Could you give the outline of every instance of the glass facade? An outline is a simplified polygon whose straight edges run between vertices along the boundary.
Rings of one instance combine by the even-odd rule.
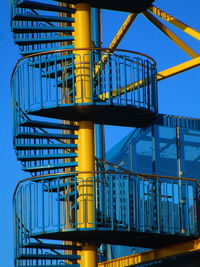
[[[157,121],[149,127],[144,129],[135,129],[124,138],[107,153],[107,161],[129,170],[135,173],[154,174],[165,176],[169,176],[190,178],[194,178],[200,180],[200,120],[166,115],[159,115]],[[140,248],[129,247],[111,246],[112,256],[111,258],[115,258],[120,256],[124,256],[145,251]],[[167,189],[164,183],[160,189],[163,196],[172,194],[172,189],[168,188]],[[173,192],[174,198],[177,198],[177,208],[178,206],[178,185],[173,188]],[[167,227],[168,219],[172,217],[170,214],[166,214],[166,220],[164,219],[162,223],[163,227]],[[170,205],[170,198],[167,203],[161,198],[162,205]],[[182,192],[183,198],[187,197],[185,192]],[[173,214],[179,214],[175,209]],[[193,219],[190,223],[195,223]],[[176,221],[180,221],[178,217]],[[193,205],[191,202],[189,206]],[[166,209],[170,211],[171,209]]]
[[[199,125],[191,124],[192,121],[196,122],[197,120],[186,118],[182,118],[178,117],[179,122],[184,121],[189,123],[182,123],[181,127],[179,123],[172,120],[177,117],[171,116],[167,116],[169,121],[170,117],[172,122],[167,124],[165,120],[157,120],[157,122],[151,126],[145,129],[135,129],[126,137],[111,149],[107,154],[107,161],[136,173],[155,174],[166,176],[176,176],[200,179],[200,129]]]

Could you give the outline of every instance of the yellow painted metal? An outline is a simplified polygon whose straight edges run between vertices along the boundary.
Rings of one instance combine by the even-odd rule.
[[[137,16],[137,14],[136,13],[132,13],[128,15],[128,16],[119,30],[113,39],[109,46],[109,49],[116,49],[119,44],[123,38],[130,27]],[[107,61],[108,56],[106,53],[102,56],[101,61],[104,65]],[[100,69],[100,65],[99,63],[96,67],[95,72],[97,74]]]
[[[89,56],[90,50],[79,50],[78,54],[75,59],[76,69],[75,67],[76,79],[76,95],[77,103],[86,103],[91,102],[90,76],[90,58]],[[82,3],[76,5],[75,22],[75,48],[91,48],[91,13],[90,6],[87,4]]]
[[[90,173],[95,171],[94,166],[95,166],[94,143],[94,126],[93,122],[87,121],[79,121],[78,142],[78,170],[81,172],[86,172],[79,175],[79,186],[78,188],[79,196],[78,200],[79,204],[78,216],[79,228],[89,228],[94,227],[94,198],[93,185],[92,178],[94,174]]]
[[[175,66],[162,71],[157,74],[157,81],[160,81],[165,79],[183,72],[196,67],[199,66],[200,66],[200,57],[196,57],[196,58],[190,60]],[[127,85],[126,90],[127,93],[131,91],[132,90],[137,90],[139,86],[140,87],[145,86],[143,85],[149,81],[146,80],[140,80],[140,81],[130,84]],[[112,90],[111,95],[112,93],[112,97],[116,97],[117,96],[122,95],[126,92],[125,91],[124,87],[120,87],[122,88]],[[100,97],[100,98],[105,99],[109,97],[109,94],[107,93],[101,96]]]
[[[136,13],[132,13],[128,15],[128,16],[119,30],[113,39],[109,47],[110,49],[114,49],[117,48],[117,47],[121,41],[132,24],[135,19],[137,15]]]
[[[200,57],[196,57],[198,58],[195,58],[180,64],[170,68],[162,71],[157,74],[157,80],[159,81],[175,75],[188,70],[198,66],[200,66]]]
[[[177,45],[185,52],[190,56],[193,58],[198,57],[199,55],[185,43],[170,30],[154,16],[148,11],[144,11],[143,14],[146,18],[150,21],[160,30],[167,36]]]
[[[164,20],[180,29],[189,35],[197,39],[198,40],[200,40],[200,32],[199,32],[186,24],[172,16],[159,8],[155,6],[153,6],[149,8],[150,11]]]
[[[82,247],[81,258],[81,267],[92,267],[97,266],[97,247],[93,245],[87,244],[86,244]]]
[[[172,245],[157,249],[143,253],[136,254],[116,259],[98,264],[98,267],[123,267],[132,265],[141,264],[147,262],[154,261],[168,257],[181,254],[183,253],[196,251],[200,250],[200,239],[196,239],[196,240],[189,241],[179,244]]]
[[[84,172],[77,177],[78,185],[78,190],[79,194],[77,202],[78,202],[78,228],[93,228],[95,219],[94,214],[94,203],[93,180],[93,174],[95,170],[94,136],[94,123],[89,121],[79,121],[78,140],[78,172]],[[79,55],[75,57],[76,91],[77,104],[86,103],[90,103],[92,98],[90,84],[90,55],[89,57],[90,50],[86,50],[91,48],[91,9],[89,5],[84,3],[76,4],[75,25],[75,48],[82,48],[85,50],[79,50]],[[96,245],[83,244],[81,254],[80,267],[93,267],[97,266],[97,249]]]

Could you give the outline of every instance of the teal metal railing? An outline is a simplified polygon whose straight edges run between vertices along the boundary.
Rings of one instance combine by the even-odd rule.
[[[20,230],[24,224],[29,232],[30,236],[47,235],[53,233],[92,230],[135,232],[172,235],[181,236],[199,236],[199,219],[198,215],[199,195],[199,185],[195,179],[180,179],[173,177],[167,177],[139,174],[135,174],[128,172],[118,171],[110,169],[109,171],[97,171],[86,181],[81,180],[79,172],[79,178],[69,178],[65,179],[54,176],[51,180],[50,176],[44,177],[29,179],[19,184],[14,196],[15,210],[15,214],[14,218],[20,218],[15,220],[15,227]],[[83,184],[86,189],[83,195],[83,200],[87,195],[88,190],[92,185],[92,190],[94,194],[94,203],[93,210],[95,219],[94,222],[88,219],[87,201],[84,202],[86,222],[92,226],[86,229],[79,227],[82,223],[78,218],[78,210],[79,208],[77,200],[79,196],[78,189]],[[104,192],[103,196],[100,191],[103,186]],[[101,201],[104,204],[102,209]]]
[[[152,59],[144,55],[134,52],[123,50],[95,49],[90,49],[90,52],[85,54],[84,59],[80,57],[79,50],[64,50],[41,53],[26,57],[20,60],[15,67],[12,77],[11,84],[14,100],[19,106],[26,113],[49,108],[77,105],[82,105],[78,103],[80,99],[85,98],[89,100],[88,104],[103,105],[132,106],[140,108],[144,108],[154,112],[157,111],[156,65]],[[84,80],[87,78],[85,72],[86,64],[88,68],[88,60],[90,71],[90,87],[91,92],[87,96],[84,86]],[[106,56],[106,60],[95,62],[95,54],[100,54],[100,57]],[[77,96],[76,88],[77,82],[81,82],[81,95]],[[77,65],[82,68],[82,72],[78,74],[80,79],[76,80],[76,69]]]

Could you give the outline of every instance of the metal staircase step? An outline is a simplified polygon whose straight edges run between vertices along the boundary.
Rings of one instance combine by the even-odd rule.
[[[21,169],[27,172],[36,172],[50,170],[59,169],[71,167],[74,167],[78,165],[77,162],[66,162],[68,163],[52,164],[41,166],[24,167]]]
[[[39,61],[37,60],[31,61],[32,66],[37,67],[43,67],[41,68],[48,66],[53,66],[53,65],[62,63],[71,62],[71,61],[74,56],[73,54],[67,54],[69,55],[60,56],[56,56],[55,58],[54,54],[52,57],[48,57],[47,59],[42,59]]]
[[[43,3],[39,2],[32,1],[26,0],[21,0],[17,6],[17,7],[26,8],[41,10],[48,11],[58,12],[71,13],[75,13],[75,9],[74,9],[67,7],[63,7],[58,5],[48,4]]]
[[[72,27],[51,27],[45,26],[47,27],[41,26],[37,26],[39,27],[33,26],[13,26],[12,29],[13,33],[39,33],[56,32],[70,32],[74,31],[74,28]]]
[[[55,265],[54,264],[48,265],[30,265],[29,263],[28,267],[37,267],[35,266],[40,267],[80,267],[80,265],[78,264],[65,264],[59,265],[61,264],[57,265],[59,264]],[[26,265],[17,265],[17,267],[26,267]]]
[[[72,66],[72,64],[69,65],[65,67],[61,67],[63,68],[57,67],[57,68],[43,73],[42,76],[43,77],[53,78],[62,76],[64,74],[70,76],[73,74],[67,72],[71,72]],[[65,64],[64,62],[63,64]]]
[[[45,191],[49,191],[54,192],[61,191],[65,190],[68,186],[74,186],[74,183],[69,180],[69,181],[65,183],[61,183],[56,185],[48,186],[43,190]],[[68,194],[64,196],[66,197],[65,198],[69,195]],[[73,190],[72,192],[74,192]],[[61,197],[63,197],[62,195]],[[60,197],[59,198],[60,200]]]
[[[78,135],[70,134],[66,134],[50,133],[39,133],[35,132],[37,133],[32,132],[31,134],[31,132],[27,133],[25,132],[21,132],[16,135],[16,138],[25,138],[42,139],[73,139],[73,140],[78,138]]]
[[[45,38],[36,38],[20,39],[15,39],[15,43],[22,46],[23,45],[38,44],[51,43],[62,42],[73,41],[74,39],[74,37],[72,36],[67,36],[63,37],[59,37]]]
[[[33,155],[19,156],[18,157],[17,156],[18,160],[26,162],[27,161],[45,160],[55,159],[64,158],[73,158],[77,157],[77,153],[64,153],[60,154],[51,154],[37,155]]]
[[[60,52],[61,47],[57,46],[59,47],[50,48],[38,49],[32,49],[29,51],[30,50],[25,51],[21,51],[20,54],[24,56],[28,56],[29,55],[38,53],[43,52],[54,51],[59,50]],[[62,46],[63,51],[65,49],[74,49],[74,46],[73,45],[70,45],[66,46]]]
[[[78,197],[78,192],[79,191],[75,190],[71,192],[70,192],[66,195],[60,196],[59,199],[60,201],[68,199],[71,201],[76,200],[74,199]],[[54,191],[51,192],[57,192],[56,188],[55,187]],[[74,206],[74,208],[76,204],[77,206],[77,202]]]
[[[76,78],[75,77],[75,74],[72,74],[66,77],[66,78],[61,81],[57,81],[56,85],[59,87],[62,87],[66,80],[68,82],[68,86],[72,86],[72,79]],[[72,92],[71,93],[72,95]]]
[[[44,149],[62,149],[73,148],[77,148],[77,145],[75,144],[16,144],[16,149],[20,150],[31,149],[35,150]]]
[[[79,127],[77,126],[65,124],[57,123],[47,122],[31,120],[27,120],[22,123],[21,122],[21,126],[26,126],[42,128],[52,129],[56,129],[71,130],[78,130]]]
[[[53,254],[55,255],[51,254],[22,254],[17,257],[19,259],[64,259],[62,260],[66,259],[73,260],[80,259],[80,256],[78,255],[61,255]]]
[[[44,248],[49,249],[47,248],[51,249],[64,250],[73,250],[78,251],[76,250],[81,250],[81,246],[69,245],[59,244],[55,244],[39,243],[28,243],[21,246],[24,248]]]
[[[15,14],[12,19],[12,20],[17,21],[35,21],[52,22],[74,22],[74,18],[69,17],[53,16],[42,15],[28,14]]]
[[[46,77],[47,76],[49,78],[55,78],[55,76],[57,77],[62,75],[62,74],[64,70],[67,75],[68,73],[72,68],[72,64],[67,65],[62,67],[55,66],[57,67],[53,69],[46,72],[44,72],[42,73],[42,77]],[[64,61],[63,64],[65,64]],[[66,71],[67,69],[67,73]]]
[[[75,173],[56,173],[58,174],[53,174],[45,175],[45,180],[49,180],[47,179],[51,180],[61,178],[63,179],[68,178],[72,178],[76,177],[77,174]],[[34,178],[32,181],[37,183],[38,182],[39,182],[44,179],[43,176],[38,176],[38,178]]]
[[[59,197],[59,201],[66,201],[66,199],[72,201],[73,201],[76,200],[74,199],[78,197],[78,193],[76,194],[72,194],[72,192],[70,193],[67,195],[66,195]],[[78,207],[78,203],[75,201],[76,203],[70,208],[73,209],[77,209]]]

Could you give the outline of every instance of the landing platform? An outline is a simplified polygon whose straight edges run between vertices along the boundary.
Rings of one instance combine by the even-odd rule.
[[[132,12],[139,13],[144,11],[151,6],[154,1],[155,0],[105,0],[68,0],[68,3],[74,3],[72,4],[83,3],[87,3],[91,5],[93,7],[105,9],[115,10],[119,11]]]
[[[196,239],[198,237],[191,236],[171,235],[139,232],[119,231],[108,231],[104,230],[92,231],[84,231],[76,230],[78,231],[65,232],[49,233],[38,235],[33,235],[35,237],[43,239],[64,240],[81,242],[86,241],[97,242],[98,239],[98,245],[102,243],[107,244],[121,245],[132,246],[138,247],[153,248],[153,249],[169,245],[176,244],[187,241]]]
[[[137,127],[141,128],[146,127],[152,124],[152,123],[157,117],[156,113],[153,112],[144,108],[141,108],[134,106],[112,105],[99,103],[100,104],[96,103],[92,105],[74,105],[66,104],[61,106],[51,107],[45,107],[45,109],[41,109],[29,112],[30,115],[35,115],[43,117],[55,118],[56,119],[76,121],[92,121],[95,123],[100,124],[120,126]]]

